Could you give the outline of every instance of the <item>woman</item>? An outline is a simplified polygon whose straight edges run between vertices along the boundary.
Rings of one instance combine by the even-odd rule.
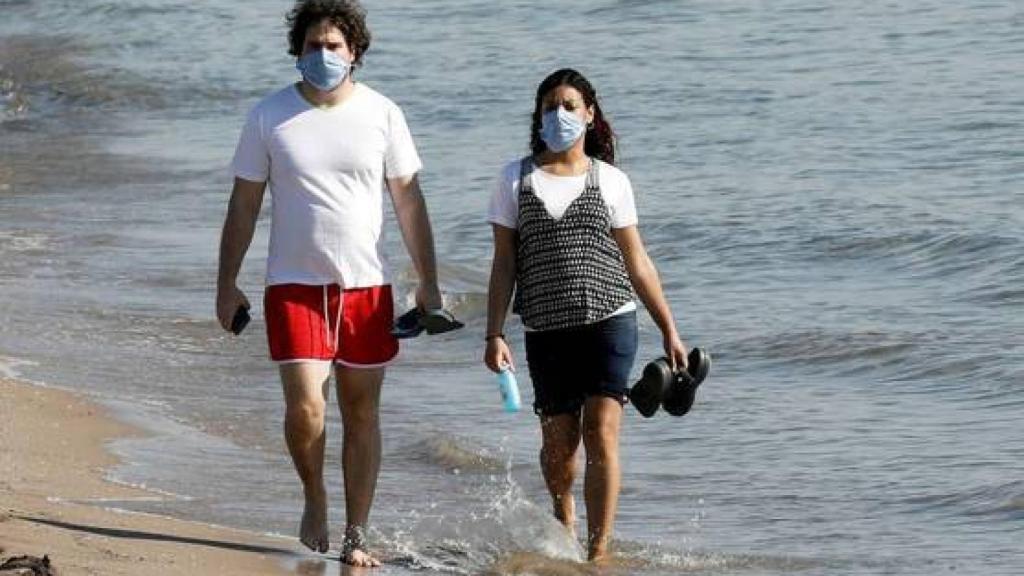
[[[588,532],[588,559],[605,561],[618,499],[620,478],[618,439],[628,380],[638,344],[634,290],[662,332],[664,351],[675,369],[686,369],[687,351],[677,332],[657,274],[639,235],[632,189],[628,176],[614,166],[615,135],[602,113],[594,88],[579,72],[566,68],[549,75],[538,87],[531,129],[531,156],[507,164],[491,202],[489,219],[493,226],[494,254],[489,287],[485,363],[492,371],[515,367],[502,330],[514,290],[513,312],[519,314],[526,329],[526,355],[542,432],[541,469],[553,501],[554,515],[575,535],[575,508],[572,494],[575,455],[582,438],[587,457],[584,485]]]

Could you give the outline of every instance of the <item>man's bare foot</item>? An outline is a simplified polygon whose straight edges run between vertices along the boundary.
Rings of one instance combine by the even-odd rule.
[[[300,541],[311,550],[321,553],[326,553],[329,548],[329,534],[327,516],[327,506],[326,495],[322,490],[320,494],[306,497],[305,506],[300,526]]]
[[[341,558],[341,562],[350,566],[372,568],[381,566],[381,562],[366,551],[366,546],[364,530],[361,526],[350,526],[346,527],[345,536],[342,545]]]
[[[575,527],[576,521],[574,499],[572,495],[569,495],[553,497],[553,510],[555,518],[567,529],[571,538],[576,541],[576,532]]]

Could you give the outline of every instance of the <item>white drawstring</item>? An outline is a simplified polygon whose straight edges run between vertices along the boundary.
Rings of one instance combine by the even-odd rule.
[[[330,285],[323,285],[323,313],[325,334],[327,342],[331,342],[334,353],[340,348],[340,325],[342,316],[343,300],[343,292],[339,284],[339,300],[335,325],[334,336],[332,339],[329,321],[328,290]]]

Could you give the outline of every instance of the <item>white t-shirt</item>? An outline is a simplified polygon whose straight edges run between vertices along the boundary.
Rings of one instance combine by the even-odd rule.
[[[612,228],[624,228],[637,225],[638,221],[633,190],[628,176],[618,168],[602,161],[593,159],[598,165],[598,182],[601,194],[609,210]],[[533,191],[553,218],[560,219],[573,201],[583,193],[586,182],[586,174],[575,176],[559,176],[550,174],[535,166],[531,174]],[[502,172],[497,188],[493,194],[489,206],[489,222],[513,229],[518,229],[518,198],[520,175],[520,161],[516,160],[506,165]],[[608,316],[613,316],[638,309],[634,301],[630,301]]]
[[[394,102],[359,82],[348,99],[333,108],[318,108],[308,103],[294,84],[266,97],[250,111],[231,164],[236,177],[253,182],[267,182],[272,198],[272,219],[267,270],[267,285],[290,283],[314,285],[340,283],[345,289],[381,285],[389,282],[387,263],[383,251],[383,196],[387,189],[386,178],[411,176],[423,167],[402,112]]]
[[[608,207],[613,228],[623,228],[636,225],[638,221],[633,191],[628,176],[617,167],[595,159],[598,164],[598,181],[602,197]],[[584,190],[587,175],[571,176],[558,176],[547,173],[535,166],[531,174],[534,194],[540,199],[551,216],[560,220],[568,207]],[[491,198],[489,209],[489,222],[513,229],[518,229],[518,198],[520,174],[520,161],[516,160],[506,165],[502,172],[497,188]]]

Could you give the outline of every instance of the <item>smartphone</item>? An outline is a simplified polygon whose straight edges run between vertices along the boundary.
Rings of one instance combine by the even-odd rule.
[[[239,306],[233,317],[231,325],[231,330],[235,335],[239,335],[244,329],[249,322],[251,318],[246,307],[242,306]]]

